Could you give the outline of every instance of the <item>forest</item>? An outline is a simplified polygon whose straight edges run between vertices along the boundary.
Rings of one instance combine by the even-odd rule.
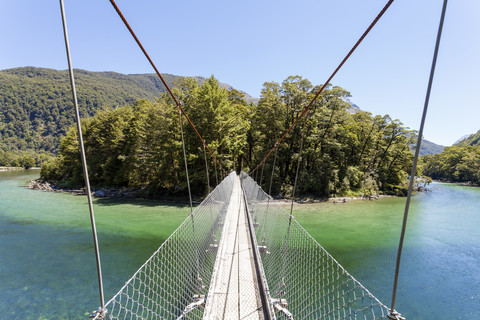
[[[68,129],[75,122],[69,80],[67,71],[32,67],[21,67],[12,69],[0,70],[0,166],[29,167],[33,160],[35,165],[39,166],[58,152],[60,139],[65,136]],[[78,102],[81,116],[88,117],[95,115],[97,111],[106,108],[115,108],[133,104],[140,99],[155,101],[166,89],[156,74],[123,74],[112,72],[97,72],[75,69]],[[169,86],[173,86],[180,77],[169,74],[162,74]],[[204,82],[204,77],[192,77],[200,84]],[[245,100],[250,101],[258,100],[246,94]],[[221,83],[221,88],[232,89],[229,85]]]
[[[61,137],[65,136],[68,129],[74,122],[73,105],[68,74],[66,70],[61,71],[52,69],[28,67],[0,70],[0,166],[28,166],[33,159],[38,166],[58,152],[58,148]],[[141,98],[154,101],[161,92],[165,91],[163,85],[156,75],[151,74],[133,75],[125,75],[112,72],[92,72],[76,69],[75,73],[81,117],[93,116],[100,109],[107,107],[113,108],[126,105],[131,105]],[[165,76],[167,83],[171,84],[179,77],[167,74]]]
[[[480,131],[472,135],[450,147],[448,147],[441,153],[433,155],[425,155],[422,159],[424,164],[423,167],[423,173],[434,179],[443,181],[467,183],[476,185],[480,185]]]
[[[366,196],[385,194],[404,195],[413,157],[410,146],[416,139],[415,133],[403,125],[399,120],[366,112],[349,113],[347,100],[350,92],[330,84],[309,110],[303,153],[299,154],[302,120],[279,145],[276,157],[272,155],[257,171],[257,178],[268,191],[274,159],[276,164],[274,169],[272,195],[290,196],[295,175],[297,159],[301,156],[299,191],[303,196],[316,198],[353,195]],[[175,194],[185,193],[186,183],[179,127],[179,116],[177,108],[170,97],[164,93],[155,101],[139,100],[130,105],[114,108],[106,108],[83,120],[82,124],[91,182],[97,187],[113,187],[134,188],[144,195]],[[299,76],[290,76],[281,83],[265,82],[258,104],[246,102],[243,93],[234,89],[227,90],[213,76],[200,83],[193,78],[181,78],[172,90],[226,172],[240,167],[247,173],[257,166],[320,88]],[[82,185],[82,174],[78,149],[77,130],[71,126],[60,142],[57,157],[43,164],[41,174],[43,178],[64,186]],[[182,116],[190,180],[194,194],[203,196],[207,191],[204,149],[202,143]],[[210,180],[213,186],[223,176],[220,169],[207,152]]]

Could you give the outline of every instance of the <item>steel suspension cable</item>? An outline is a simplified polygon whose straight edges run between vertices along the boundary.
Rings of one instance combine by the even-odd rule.
[[[289,221],[288,225],[286,242],[285,249],[285,253],[283,257],[282,274],[282,279],[280,284],[284,286],[284,290],[286,290],[286,285],[284,281],[285,275],[285,256],[287,256],[289,248],[289,242],[291,230],[291,226],[293,218],[293,210],[295,195],[297,186],[300,164],[301,166],[301,162],[303,147],[305,134],[308,117],[308,111],[305,114],[304,122],[302,130],[300,145],[298,156],[296,172],[294,183],[294,186],[292,192],[292,197],[290,209]]]
[[[290,219],[292,218],[293,214],[293,208],[296,191],[297,187],[298,177],[300,169],[304,141],[306,128],[308,117],[308,111],[305,115],[304,124],[302,130],[300,145],[297,163],[296,173],[295,177],[293,190],[292,193],[292,199],[290,209]]]
[[[318,91],[315,95],[305,107],[299,116],[295,119],[294,123],[290,126],[284,134],[265,157],[250,174],[250,175],[259,168],[261,164],[265,162],[270,155],[278,146],[284,139],[297,123],[305,114],[323,91],[329,84],[332,79],[345,63],[357,48],[371,30],[383,15],[393,2],[395,0],[389,0],[388,2],[372,22],[341,62],[327,80]]]
[[[209,169],[207,159],[205,144],[203,144],[204,156],[205,160],[206,174],[207,183],[208,189],[208,194],[210,194],[210,188],[209,173]]]
[[[275,149],[274,159],[273,163],[272,168],[271,178],[269,184],[269,189],[268,194],[270,197],[267,197],[267,206],[263,224],[263,228],[262,245],[265,245],[266,243],[266,226],[268,214],[269,213],[270,201],[271,193],[273,181],[275,168],[278,150],[279,149]]]
[[[181,112],[186,118],[191,126],[214,159],[218,164],[222,170],[224,170],[222,165],[218,161],[201,135],[187,114],[182,107],[180,103],[161,74],[158,70],[153,61],[150,57],[140,41],[129,24],[114,0],[109,0],[112,5],[124,24],[127,28],[139,47],[140,48],[160,79]]]
[[[219,185],[218,184],[218,178],[217,171],[216,162],[214,162],[215,169],[215,173],[216,185],[215,186]]]
[[[420,126],[415,152],[410,179],[402,226],[396,262],[394,280],[390,313],[391,313],[393,317],[396,315],[395,309],[395,305],[399,271],[403,246],[410,203],[418,160],[423,135],[424,125],[427,113],[430,96],[435,70],[437,60],[444,20],[447,6],[447,0],[444,0],[439,24],[436,41],[434,52],[425,100]]]
[[[262,185],[263,177],[265,162],[264,162],[262,166],[260,178],[259,184],[261,188]]]
[[[274,173],[276,162],[278,149],[276,149],[275,152],[274,159],[272,167],[271,179],[270,180],[269,186],[269,190],[268,194],[271,195],[272,184],[273,182],[274,177]]]
[[[182,142],[182,146],[184,158],[184,163],[186,172],[186,176],[188,191],[189,195],[190,213],[190,215],[193,211],[192,199],[189,178],[187,161],[185,145],[184,138],[183,130],[182,115],[180,109],[178,109],[179,117],[179,123],[181,136]]]
[[[72,65],[69,45],[67,25],[63,0],[59,0],[62,19],[66,52],[69,70],[69,75],[71,86],[72,96],[78,133],[78,138],[81,156],[82,167],[84,176],[87,197],[93,238],[96,262],[97,274],[99,291],[100,305],[100,309],[95,312],[94,313],[103,319],[105,309],[103,284],[101,266],[100,254],[97,235],[95,217],[93,206],[86,159],[85,149],[83,139],[79,109],[77,98],[75,82]]]

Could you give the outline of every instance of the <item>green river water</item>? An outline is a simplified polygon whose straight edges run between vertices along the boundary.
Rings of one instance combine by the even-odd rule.
[[[0,172],[0,319],[89,319],[85,315],[97,307],[99,302],[91,232],[86,197],[30,190],[22,187],[27,181],[38,176],[38,171]],[[436,183],[433,192],[417,194],[412,202],[401,269],[396,309],[409,319],[480,319],[480,188],[476,188]],[[295,207],[295,217],[345,268],[385,304],[390,304],[395,259],[405,198],[386,198],[374,201],[352,201],[345,203],[302,204]],[[94,205],[96,213],[106,297],[107,301],[144,262],[185,218],[189,208],[184,206],[162,205],[153,201],[128,201],[96,199]]]

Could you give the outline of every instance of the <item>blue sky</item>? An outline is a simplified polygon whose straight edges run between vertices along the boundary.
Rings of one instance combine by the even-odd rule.
[[[316,84],[323,83],[388,0],[359,0],[235,1],[171,1],[145,0],[137,1],[117,0],[118,5],[143,43],[161,72],[189,76],[199,75],[208,77],[212,74],[220,80],[257,97],[265,81],[282,82],[288,75],[300,75]],[[354,102],[364,110],[377,114],[388,114],[413,129],[418,129],[421,115],[442,4],[443,0],[396,0],[332,82],[350,91]],[[448,146],[464,135],[480,130],[480,110],[476,96],[479,84],[480,64],[477,58],[480,54],[480,0],[457,0],[449,2],[424,136],[431,141]],[[152,73],[153,71],[107,0],[65,0],[73,67],[96,71],[114,71],[124,73]],[[67,69],[58,1],[20,0],[16,1],[0,0],[0,69],[28,66]]]

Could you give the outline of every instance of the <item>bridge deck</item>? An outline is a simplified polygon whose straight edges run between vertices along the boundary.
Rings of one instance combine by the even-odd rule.
[[[264,312],[259,294],[256,270],[252,250],[252,245],[249,232],[246,208],[238,175],[235,181],[229,206],[226,215],[223,235],[218,248],[218,256],[216,264],[216,271],[212,279],[212,283],[205,307],[204,319],[264,319]]]

